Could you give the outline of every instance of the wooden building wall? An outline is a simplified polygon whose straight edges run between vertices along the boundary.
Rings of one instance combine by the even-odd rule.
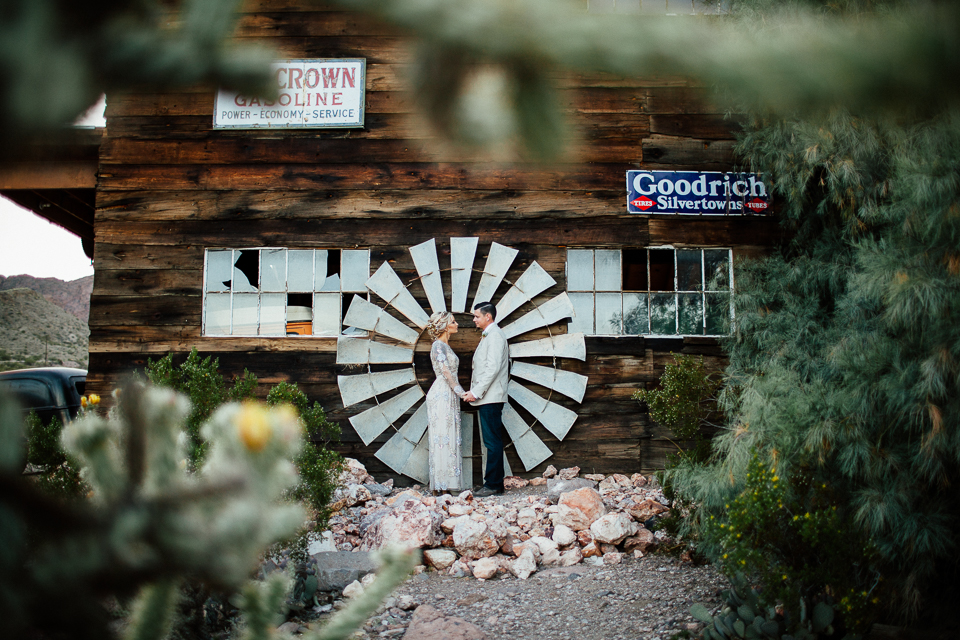
[[[257,247],[322,248],[370,247],[372,271],[388,259],[406,283],[416,274],[407,247],[437,237],[441,266],[449,266],[449,236],[479,236],[478,266],[493,240],[521,250],[507,280],[513,280],[535,259],[559,282],[540,297],[545,300],[565,289],[564,259],[567,246],[610,247],[666,244],[733,247],[735,255],[760,253],[773,243],[776,227],[768,217],[672,218],[625,214],[625,171],[638,168],[721,170],[732,168],[731,124],[700,99],[700,92],[677,79],[626,80],[604,77],[564,78],[562,92],[582,138],[568,162],[549,166],[468,161],[431,142],[413,122],[411,99],[400,81],[411,60],[411,42],[400,33],[363,16],[323,9],[302,10],[295,0],[250,0],[238,38],[266,38],[282,58],[367,58],[366,126],[361,130],[212,130],[214,89],[206,86],[179,93],[108,95],[107,127],[101,147],[95,226],[95,285],[91,302],[89,391],[106,395],[126,372],[170,351],[217,356],[226,375],[251,369],[267,387],[282,380],[294,381],[343,425],[342,453],[362,459],[378,478],[391,473],[372,456],[388,434],[366,448],[345,419],[359,408],[343,409],[336,384],[335,340],[286,338],[206,338],[201,335],[202,266],[204,249]],[[564,361],[562,367],[590,376],[589,388],[581,406],[559,399],[581,415],[562,444],[538,425],[535,429],[555,455],[540,467],[578,465],[586,472],[647,472],[660,467],[673,446],[630,397],[636,387],[654,384],[674,351],[703,354],[712,367],[722,367],[722,356],[714,340],[694,338],[661,341],[627,338],[587,338],[587,362]],[[469,327],[453,342],[466,372],[477,334]],[[424,390],[432,377],[424,336],[415,363]],[[518,459],[510,452],[513,470],[523,471]],[[427,309],[420,287],[410,288]]]

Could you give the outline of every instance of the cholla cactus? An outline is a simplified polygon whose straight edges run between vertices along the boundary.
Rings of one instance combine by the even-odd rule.
[[[184,397],[164,388],[132,388],[126,391],[120,408],[107,419],[92,414],[72,424],[63,431],[64,448],[84,463],[84,476],[94,489],[93,499],[105,511],[116,514],[107,536],[108,553],[124,562],[131,571],[190,573],[209,583],[234,589],[249,576],[265,546],[292,535],[305,519],[301,507],[279,502],[280,496],[298,480],[290,460],[303,446],[296,414],[287,408],[267,409],[256,403],[228,404],[220,408],[203,428],[203,437],[211,443],[211,454],[198,474],[187,474],[183,423],[189,413],[189,404]]]
[[[0,402],[0,637],[56,636],[111,638],[114,634],[102,613],[102,598],[107,595],[130,596],[139,593],[126,634],[129,640],[160,640],[170,631],[181,582],[187,578],[230,592],[243,591],[247,638],[278,638],[275,626],[289,587],[289,578],[277,576],[260,586],[248,582],[264,550],[272,543],[291,537],[306,519],[302,508],[280,499],[299,480],[292,460],[303,446],[303,429],[292,407],[268,408],[255,402],[223,405],[201,429],[210,449],[204,465],[196,474],[187,471],[187,438],[183,430],[190,402],[170,390],[131,384],[106,419],[92,411],[63,430],[63,446],[83,464],[83,475],[92,488],[90,499],[74,504],[57,503],[22,479],[22,444],[19,412],[9,403]],[[408,574],[417,559],[415,552],[390,551],[385,554],[381,575],[364,596],[351,604],[328,628],[312,634],[315,639],[345,638],[373,611],[385,595]]]

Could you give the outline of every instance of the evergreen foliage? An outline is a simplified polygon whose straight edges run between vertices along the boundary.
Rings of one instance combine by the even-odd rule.
[[[187,432],[190,440],[189,463],[192,469],[198,468],[202,463],[206,454],[206,444],[200,434],[200,427],[217,408],[227,401],[238,401],[253,398],[257,382],[256,376],[245,369],[242,375],[234,378],[232,387],[228,387],[225,379],[218,369],[220,359],[201,358],[195,346],[182,364],[174,365],[172,352],[156,361],[149,359],[145,368],[145,374],[151,383],[183,393],[189,398],[192,410],[186,422]]]
[[[184,0],[172,3],[161,0],[8,0],[0,6],[0,102],[0,143],[1,153],[13,154],[28,137],[38,134],[56,135],[99,99],[100,94],[137,87],[161,87],[219,83],[239,90],[270,92],[269,64],[272,54],[257,46],[233,44],[227,40],[234,30],[238,0]]]
[[[63,426],[59,418],[54,417],[45,425],[35,412],[31,412],[26,418],[24,424],[27,441],[27,464],[32,465],[36,471],[34,477],[39,487],[50,495],[64,499],[73,499],[87,494],[89,487],[81,480],[79,463],[67,456],[59,442]]]
[[[337,481],[342,470],[342,457],[326,446],[333,440],[340,436],[340,428],[336,423],[328,421],[324,411],[317,401],[310,405],[305,394],[293,383],[281,382],[271,389],[266,398],[267,405],[276,405],[287,404],[295,408],[305,429],[305,437],[308,443],[300,452],[295,461],[301,481],[291,490],[291,496],[295,499],[300,500],[311,507],[316,517],[316,528],[324,529],[331,513],[331,500],[337,487]]]

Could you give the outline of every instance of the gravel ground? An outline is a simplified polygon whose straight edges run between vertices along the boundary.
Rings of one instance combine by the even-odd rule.
[[[621,565],[597,567],[582,564],[571,567],[545,569],[522,581],[511,576],[485,581],[469,578],[455,578],[430,571],[413,577],[396,590],[393,597],[411,596],[417,604],[429,604],[446,614],[458,617],[479,626],[492,638],[555,640],[574,638],[585,640],[666,639],[684,630],[699,628],[688,612],[692,604],[699,601],[709,607],[719,604],[718,590],[724,588],[725,580],[711,567],[682,563],[670,557],[650,555],[643,558],[625,560]],[[412,613],[393,608],[370,620],[364,630],[364,638],[400,636]]]

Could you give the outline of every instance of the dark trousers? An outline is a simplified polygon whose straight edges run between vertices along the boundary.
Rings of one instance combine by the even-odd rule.
[[[477,406],[481,429],[481,435],[484,446],[487,450],[487,459],[483,483],[485,487],[499,491],[504,490],[504,478],[502,420],[503,403],[492,403]]]

